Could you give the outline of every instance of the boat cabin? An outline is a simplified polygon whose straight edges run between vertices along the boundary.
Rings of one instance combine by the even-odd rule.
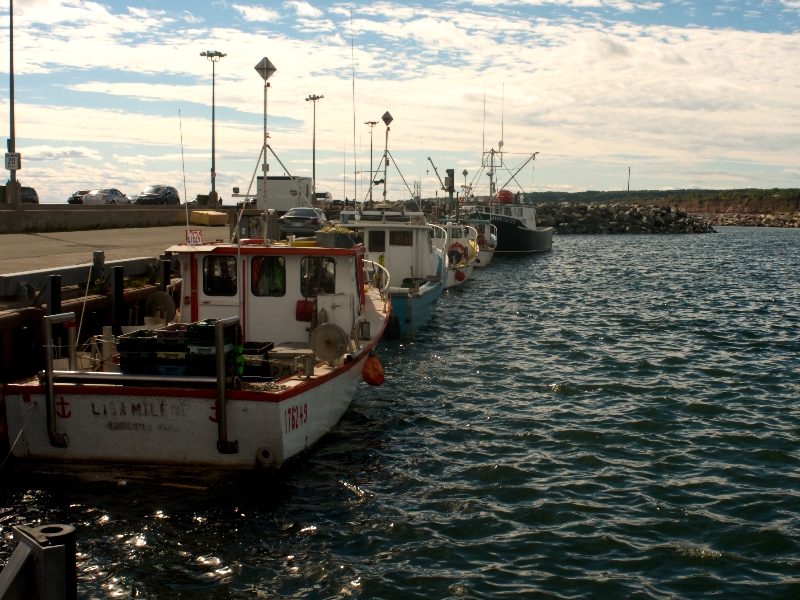
[[[327,322],[334,323],[350,334],[365,308],[363,268],[364,247],[360,245],[348,249],[319,247],[308,242],[280,243],[264,246],[261,240],[242,240],[241,248],[231,244],[178,245],[169,249],[179,260],[183,277],[183,299],[179,320],[183,322],[195,322],[206,319],[220,319],[240,314],[244,340],[272,341],[277,344],[290,343],[307,343],[310,335],[310,323],[323,309],[327,314]],[[293,320],[277,316],[293,314]]]
[[[432,229],[441,235],[441,228],[431,226],[426,220],[423,213],[388,211],[369,211],[359,212],[348,211],[340,213],[341,227],[352,230],[357,238],[363,241],[366,258],[383,266],[389,271],[391,278],[390,289],[407,288],[426,282],[437,281],[441,278],[441,260],[435,250],[432,237]]]

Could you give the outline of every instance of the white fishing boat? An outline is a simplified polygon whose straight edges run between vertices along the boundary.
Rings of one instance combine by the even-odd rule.
[[[491,223],[489,219],[462,219],[461,222],[473,228],[476,234],[475,242],[478,248],[478,256],[475,262],[475,268],[486,268],[491,262],[498,244],[497,227]]]
[[[479,255],[479,249],[477,243],[477,233],[475,229],[465,225],[455,219],[439,219],[442,230],[437,230],[434,245],[446,255],[446,262],[447,279],[445,287],[450,288],[460,286],[470,277]]]
[[[428,223],[422,212],[384,211],[343,211],[340,216],[340,227],[351,232],[356,241],[363,241],[366,248],[366,257],[374,264],[381,264],[391,276],[391,284],[386,291],[391,303],[391,317],[386,334],[387,339],[397,339],[400,335],[418,332],[432,317],[447,280],[446,255],[433,241],[433,235],[446,244],[448,237],[443,228]]]
[[[365,247],[339,248],[321,247],[310,241],[299,244],[241,240],[241,244],[180,245],[169,248],[182,267],[182,300],[177,323],[164,330],[164,336],[213,331],[212,341],[185,340],[167,349],[147,345],[146,332],[120,338],[120,362],[115,372],[78,371],[74,335],[74,313],[45,318],[48,349],[53,345],[49,330],[55,322],[65,322],[71,338],[69,371],[52,371],[52,353],[43,376],[5,386],[10,438],[18,440],[13,449],[16,458],[52,461],[190,465],[230,468],[279,467],[316,443],[339,421],[351,403],[363,371],[366,379],[376,359],[370,357],[386,326],[391,310],[384,290],[392,283],[382,267],[364,261]],[[232,338],[238,324],[243,348],[256,348],[254,355],[244,355],[243,375],[232,362],[239,342]],[[365,278],[366,270],[381,273],[382,290]],[[145,340],[141,346],[131,346],[134,339]],[[381,372],[371,382],[380,383]]]

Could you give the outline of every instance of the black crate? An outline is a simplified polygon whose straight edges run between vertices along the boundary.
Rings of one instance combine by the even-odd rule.
[[[119,336],[117,340],[117,349],[121,352],[154,352],[157,341],[156,334],[150,330],[138,330],[130,333]]]
[[[120,351],[120,356],[119,358],[120,364],[155,364],[157,356],[155,352],[125,351]]]
[[[267,352],[274,348],[274,343],[270,342],[265,343],[259,342],[247,342],[243,344],[242,355],[250,357],[265,357]]]
[[[205,320],[189,324],[186,330],[186,342],[191,344],[208,343],[214,344],[215,340],[216,320],[212,319]],[[229,325],[224,328],[224,335],[225,345],[232,344],[235,336],[235,325]]]

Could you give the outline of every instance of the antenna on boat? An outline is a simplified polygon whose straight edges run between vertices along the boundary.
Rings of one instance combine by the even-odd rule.
[[[502,87],[501,115],[501,139],[499,143],[499,147],[501,166],[503,163],[503,158],[504,134],[504,81]]]
[[[485,148],[485,133],[486,111],[486,89],[484,85],[483,104],[483,119],[482,142],[482,163],[484,158]]]
[[[354,204],[357,197],[358,197],[358,187],[357,178],[358,172],[356,148],[356,116],[355,93],[355,77],[354,54],[354,39],[353,16],[353,10],[351,6],[350,10],[351,22],[351,55],[352,77],[352,93],[353,115],[353,145],[354,167]]]
[[[186,213],[186,231],[187,241],[189,240],[189,236],[188,232],[190,227],[189,217],[188,202],[186,187],[185,166],[184,151],[182,135],[182,121],[181,112],[179,109],[179,124],[181,145],[182,163],[183,174],[184,188],[184,201]]]

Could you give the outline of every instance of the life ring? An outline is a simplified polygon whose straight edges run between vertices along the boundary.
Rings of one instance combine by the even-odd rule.
[[[461,244],[455,241],[449,248],[448,252],[448,256],[451,260],[451,262],[456,264],[460,263],[462,259],[465,255],[465,247]]]

